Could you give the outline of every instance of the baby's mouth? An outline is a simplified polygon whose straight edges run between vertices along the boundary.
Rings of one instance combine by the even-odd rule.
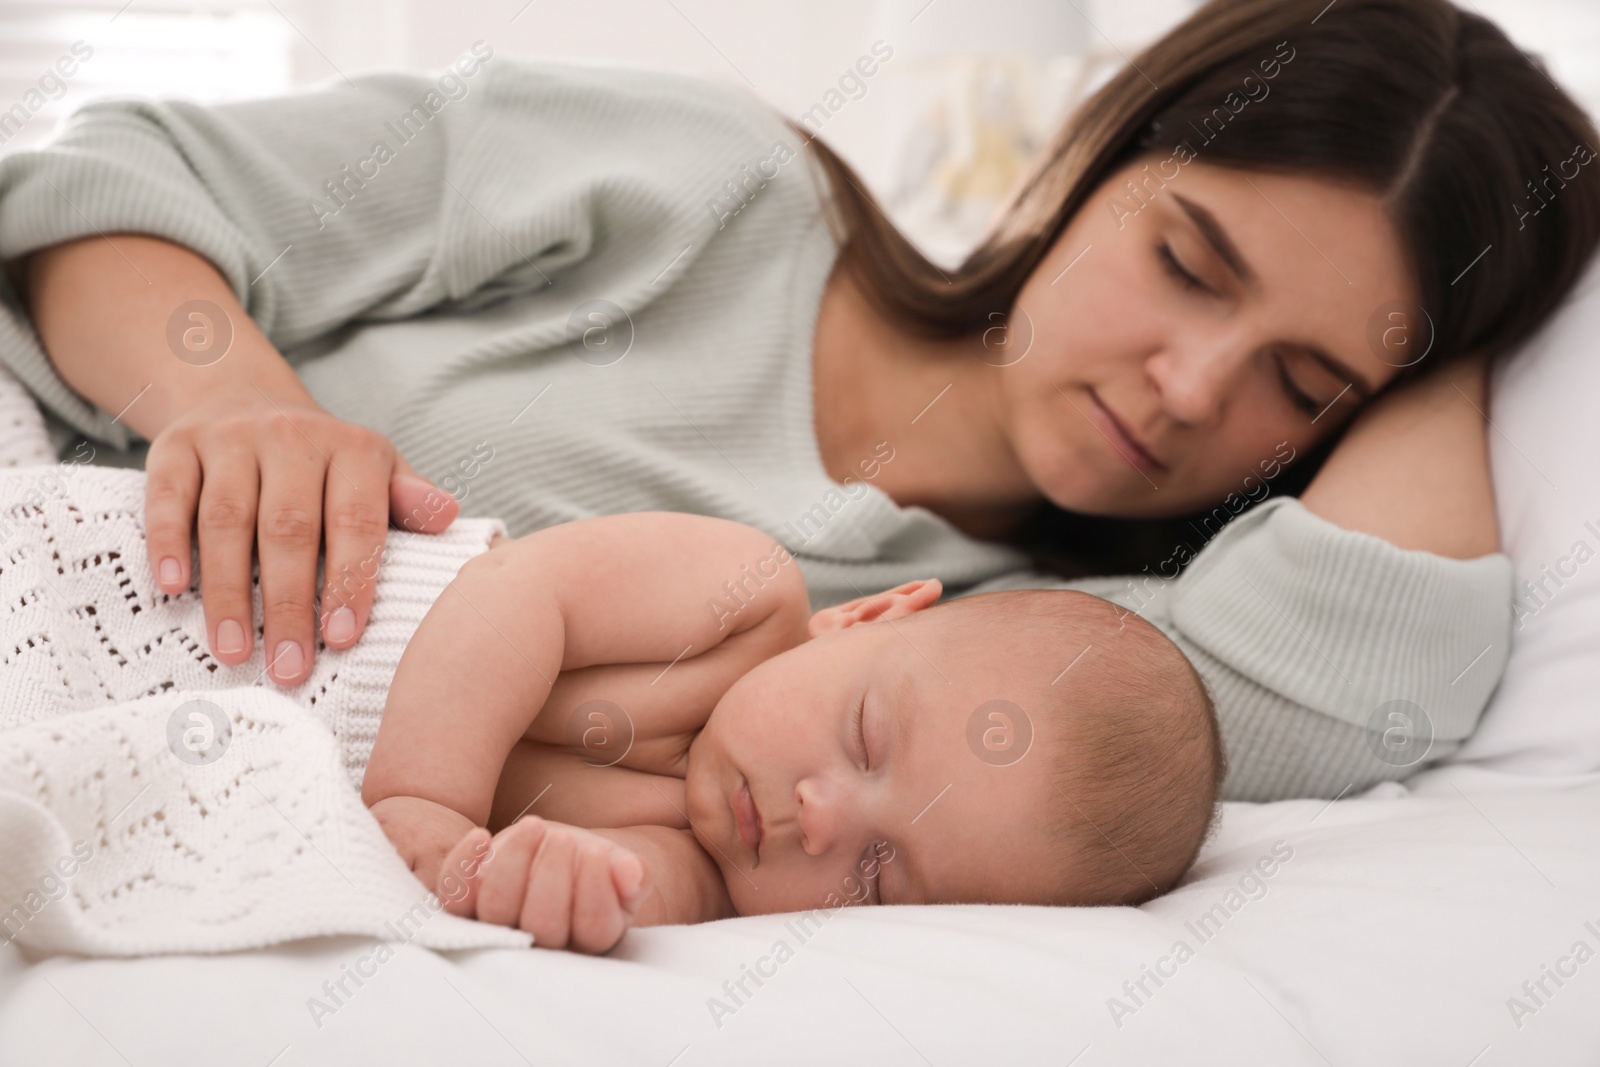
[[[752,868],[759,865],[759,849],[763,836],[760,814],[754,802],[748,781],[742,776],[732,798],[731,805],[740,839],[751,853],[753,861]]]

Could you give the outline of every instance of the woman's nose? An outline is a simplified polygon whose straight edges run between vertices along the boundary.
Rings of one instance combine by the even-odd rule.
[[[802,849],[811,856],[821,855],[830,848],[839,835],[846,805],[837,784],[819,776],[801,778],[794,789]]]
[[[1219,423],[1233,393],[1238,389],[1248,348],[1236,336],[1195,334],[1179,340],[1148,360],[1147,370],[1160,394],[1163,408],[1175,421],[1194,426],[1213,426]]]

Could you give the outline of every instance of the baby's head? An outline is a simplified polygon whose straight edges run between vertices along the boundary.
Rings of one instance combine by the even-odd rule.
[[[687,811],[697,837],[718,865],[740,915],[867,903],[976,902],[1087,905],[1139,903],[1168,890],[1191,864],[1211,824],[1224,768],[1216,715],[1203,683],[1181,651],[1153,625],[1105,600],[1078,591],[1032,590],[977,595],[940,604],[938,582],[918,582],[815,613],[810,624],[811,639],[757,666],[727,690],[691,747],[686,778]]]

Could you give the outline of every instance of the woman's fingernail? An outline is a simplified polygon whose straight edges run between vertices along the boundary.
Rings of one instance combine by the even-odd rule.
[[[175,585],[181,581],[181,564],[175,557],[168,556],[160,560],[158,572],[160,585],[167,586]]]
[[[301,673],[304,663],[304,655],[299,643],[288,639],[280,641],[273,659],[273,674],[280,680],[289,680]]]
[[[347,606],[340,606],[329,618],[326,628],[326,638],[329,642],[342,643],[350,640],[354,636],[356,628],[356,619],[352,610]]]
[[[244,632],[240,623],[232,619],[225,619],[218,625],[216,638],[217,642],[216,651],[221,654],[235,654],[243,651],[245,647],[244,640]]]

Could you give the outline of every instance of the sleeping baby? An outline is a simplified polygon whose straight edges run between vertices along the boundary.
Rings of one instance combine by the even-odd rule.
[[[918,581],[811,614],[799,564],[767,534],[732,521],[668,512],[583,519],[496,544],[467,562],[430,608],[400,656],[362,783],[362,797],[411,870],[457,914],[528,930],[540,946],[604,953],[631,927],[863,904],[969,902],[1080,905],[1137,903],[1168,890],[1191,864],[1211,824],[1224,769],[1214,710],[1203,683],[1180,650],[1151,623],[1087,592],[1035,590],[974,595],[941,604],[937,580]]]

